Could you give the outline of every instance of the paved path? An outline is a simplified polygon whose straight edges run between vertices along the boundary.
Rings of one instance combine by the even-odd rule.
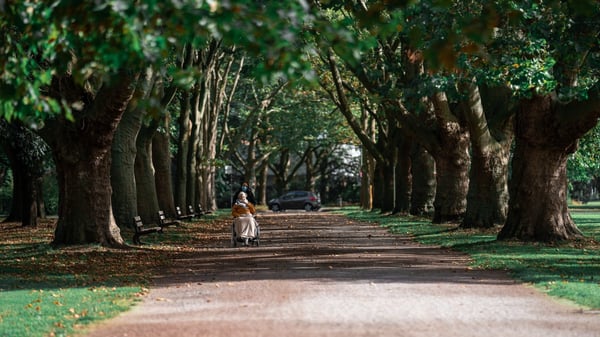
[[[495,337],[534,337],[600,336],[600,316],[554,300],[525,285],[518,284],[501,272],[475,271],[467,267],[468,258],[442,249],[418,245],[405,238],[389,235],[385,230],[373,225],[349,221],[326,212],[298,213],[287,212],[280,214],[268,213],[260,217],[262,231],[260,247],[231,248],[226,234],[215,238],[214,244],[195,257],[174,262],[173,266],[160,277],[142,304],[116,318],[96,326],[87,337],[129,337],[260,336],[269,337],[351,336]]]

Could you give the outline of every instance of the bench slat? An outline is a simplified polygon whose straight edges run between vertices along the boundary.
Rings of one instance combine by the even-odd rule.
[[[133,238],[133,243],[138,245],[143,243],[140,240],[140,236],[149,234],[154,233],[162,233],[162,227],[145,227],[140,216],[134,216],[133,218],[134,224],[134,228],[135,232]]]
[[[178,221],[171,221],[167,219],[165,214],[164,211],[160,210],[158,212],[158,223],[161,228],[162,228],[175,225],[179,225],[181,223]]]

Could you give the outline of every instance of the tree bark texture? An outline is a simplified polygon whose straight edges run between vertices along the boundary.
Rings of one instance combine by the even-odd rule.
[[[170,136],[168,132],[168,128],[169,122],[167,117],[163,122],[164,124],[164,131],[156,132],[152,140],[152,161],[155,171],[154,178],[155,186],[159,208],[167,214],[175,214],[175,205],[173,192],[172,175],[172,160],[170,154]]]
[[[467,228],[489,228],[505,223],[508,206],[508,194],[507,183],[509,160],[510,143],[493,145],[481,153],[473,151],[469,182],[469,191],[467,197],[467,209],[460,227]]]
[[[268,200],[267,199],[267,193],[268,171],[268,166],[267,161],[262,161],[260,165],[257,170],[257,177],[258,175],[257,183],[257,187],[255,191],[256,193],[256,198],[258,203],[263,205],[267,205]]]
[[[26,128],[20,122],[14,122],[0,121],[0,142],[8,159],[13,176],[12,197],[11,207],[8,215],[3,222],[21,222],[22,226],[29,227],[36,227],[38,223],[38,199],[42,195],[40,182],[44,173],[44,161],[42,157],[44,152],[41,148],[41,138]]]
[[[466,208],[466,198],[468,190],[468,183],[469,179],[468,174],[469,170],[468,139],[466,137],[457,139],[456,145],[453,149],[447,148],[448,152],[439,153],[435,156],[436,168],[436,196],[434,202],[434,212],[433,223],[441,223],[452,222],[461,220],[464,215]]]
[[[189,147],[192,128],[192,123],[190,119],[193,104],[192,98],[194,96],[190,90],[182,92],[180,103],[180,113],[178,123],[179,127],[178,150],[176,156],[176,168],[175,201],[176,205],[185,205],[187,200],[189,159]]]
[[[560,104],[551,96],[536,96],[531,99],[523,101],[516,114],[516,143],[512,165],[512,174],[509,184],[510,200],[507,221],[498,236],[499,239],[517,239],[527,241],[556,241],[573,239],[582,235],[570,215],[567,204],[567,184],[566,165],[569,154],[575,151],[579,137],[594,126],[600,113],[598,107],[585,110],[585,106],[565,107]],[[576,108],[578,111],[567,111]]]
[[[372,210],[379,210],[383,209],[384,195],[384,190],[382,173],[378,162],[374,161],[373,179],[372,184],[372,197],[373,195],[372,204]]]
[[[388,163],[376,162],[375,191],[374,193],[377,207],[382,213],[389,213],[393,212],[395,203],[395,170],[392,164]]]
[[[112,199],[113,211],[117,225],[121,228],[129,227],[133,229],[133,217],[138,215],[137,210],[137,198],[135,174],[136,142],[136,138],[141,127],[143,111],[136,109],[128,109],[124,114],[116,130],[111,150],[112,159],[111,170],[111,185],[113,190]]]
[[[110,167],[110,147],[99,149],[93,149],[79,141],[70,142],[63,138],[55,152],[59,189],[61,190],[59,206],[59,218],[55,232],[53,244],[76,244],[97,243],[109,246],[124,244],[113,216],[111,202]],[[83,137],[74,136],[75,139]]]
[[[517,144],[513,161],[512,174],[510,185],[511,198],[509,202],[508,218],[498,237],[500,239],[514,238],[529,241],[545,241],[566,240],[581,235],[568,211],[566,195],[566,157],[564,151],[548,150],[524,144]]]
[[[361,187],[360,191],[361,199],[361,207],[369,211],[373,209],[373,187],[374,181],[374,166],[375,166],[373,157],[367,152],[363,150],[361,151],[363,160],[362,159],[361,178]]]
[[[137,153],[134,166],[137,189],[137,210],[139,215],[144,223],[153,223],[157,222],[157,213],[159,209],[158,200],[155,182],[155,170],[152,161],[152,141],[157,129],[157,122],[153,121],[147,126],[141,128],[136,141],[136,148]],[[171,217],[175,215],[174,213],[169,214],[165,212],[166,215]]]
[[[415,142],[411,149],[411,164],[412,184],[411,203],[410,214],[421,216],[432,213],[434,209],[433,204],[435,199],[436,187],[436,181],[435,162],[432,156],[427,152],[423,146]]]
[[[396,181],[395,186],[396,189],[395,194],[395,203],[393,213],[402,213],[407,214],[410,209],[412,186],[411,164],[410,151],[412,143],[411,137],[403,136],[400,140],[398,146],[398,155],[397,164],[395,170]]]
[[[181,153],[187,156],[186,162],[188,167],[187,170],[186,186],[187,190],[185,194],[186,198],[181,204],[182,209],[186,205],[192,205],[198,202],[198,196],[201,192],[199,186],[197,185],[198,177],[202,166],[198,163],[201,159],[199,153],[201,150],[202,139],[200,132],[204,110],[203,103],[201,100],[202,90],[195,88],[193,92],[190,118],[191,126],[188,145],[187,154]]]
[[[9,161],[13,177],[12,200],[10,210],[8,215],[4,220],[4,222],[23,222],[23,214],[27,208],[24,208],[25,204],[26,195],[28,192],[26,189],[27,184],[26,169],[23,164],[18,158],[17,154],[12,146],[8,144],[4,144],[3,149]]]
[[[38,177],[36,180],[35,185],[36,183],[37,197],[36,203],[37,205],[37,214],[38,218],[42,218],[43,219],[47,218],[47,212],[45,202],[44,193],[44,181],[45,177]]]
[[[203,192],[199,177],[201,173],[202,167],[201,162],[202,158],[201,154],[202,142],[201,130],[206,108],[207,94],[204,83],[200,83],[194,90],[194,94],[192,98],[192,108],[190,118],[192,122],[192,126],[190,134],[189,147],[187,157],[189,167],[187,174],[187,181],[186,204],[191,205],[195,205],[201,202],[200,196]]]
[[[434,212],[433,223],[443,223],[461,220],[466,210],[466,197],[468,192],[470,159],[469,152],[469,138],[468,133],[462,122],[451,113],[448,102],[444,93],[438,93],[432,98],[438,129],[436,146],[432,152],[436,165],[436,196],[434,202]]]
[[[220,109],[220,105],[213,101],[213,97],[218,97],[217,92],[219,88],[216,83],[215,84],[211,84],[210,107],[207,111],[204,131],[203,136],[203,147],[204,145],[203,158],[205,164],[206,162],[204,173],[204,182],[205,186],[203,186],[209,202],[209,210],[217,210],[215,185],[216,175],[216,170],[214,164],[217,154],[218,117]]]
[[[111,147],[117,126],[133,94],[138,74],[122,71],[109,82],[105,82],[92,97],[73,82],[70,77],[55,78],[51,90],[52,95],[69,102],[86,99],[84,110],[73,112],[75,123],[62,117],[47,122],[46,139],[52,149],[56,165],[59,190],[59,215],[53,243],[61,245],[96,243],[107,246],[120,246],[124,243],[112,212],[112,191],[110,178],[111,162]]]
[[[501,100],[495,102],[493,95],[486,95],[494,99],[489,99],[485,102],[474,79],[462,83],[461,87],[467,98],[461,102],[470,133],[471,151],[471,166],[469,180],[469,191],[467,197],[467,210],[460,226],[466,228],[490,228],[505,222],[508,206],[508,193],[507,182],[510,151],[510,147],[513,137],[512,119],[507,108],[510,97],[506,96]],[[498,120],[498,123],[488,123],[488,120]],[[507,117],[498,119],[498,115]],[[504,92],[499,88],[498,92]]]

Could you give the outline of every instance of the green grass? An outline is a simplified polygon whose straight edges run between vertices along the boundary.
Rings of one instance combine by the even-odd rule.
[[[420,243],[446,247],[469,254],[472,258],[472,266],[476,268],[507,270],[513,277],[526,283],[530,283],[542,291],[554,296],[570,300],[579,305],[594,309],[600,309],[600,236],[600,210],[594,210],[594,205],[572,210],[572,215],[579,228],[585,235],[584,239],[566,243],[546,244],[509,241],[496,241],[496,235],[499,228],[484,231],[458,229],[458,225],[434,225],[427,219],[405,216],[388,216],[373,212],[360,211],[356,208],[342,210],[345,215],[358,220],[376,222],[393,233],[410,236]]]
[[[129,309],[140,290],[136,287],[92,287],[90,288],[40,289],[30,289],[3,291],[0,295],[0,301],[2,305],[0,311],[0,336],[20,337],[41,336],[71,336],[77,332],[82,332],[85,326],[93,322],[112,317],[125,310]]]
[[[16,223],[0,223],[0,337],[24,337],[75,336],[85,333],[90,324],[113,317],[137,304],[145,293],[152,277],[162,271],[177,254],[198,254],[193,247],[201,247],[203,240],[212,240],[211,233],[224,230],[216,223],[227,216],[220,213],[204,217],[201,221],[185,222],[175,230],[166,229],[165,233],[143,236],[142,240],[145,244],[139,247],[134,246],[130,249],[112,249],[94,245],[71,246],[55,249],[50,245],[53,235],[54,221],[46,221],[36,228],[24,228]],[[130,245],[133,232],[125,230],[121,235]]]
[[[46,224],[34,229],[23,228],[16,224],[1,224],[0,231],[2,238],[0,245],[0,337],[72,336],[81,331],[90,323],[111,317],[131,307],[145,290],[142,286],[147,283],[143,273],[138,275],[121,272],[125,267],[120,262],[128,252],[124,250],[111,250],[95,245],[80,246],[61,249],[54,249],[50,244],[52,233],[51,224]]]

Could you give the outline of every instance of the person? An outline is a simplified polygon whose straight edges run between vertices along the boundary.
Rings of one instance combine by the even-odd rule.
[[[234,218],[234,229],[237,237],[243,238],[244,245],[248,245],[250,239],[254,239],[256,236],[258,224],[255,219],[256,211],[254,206],[247,198],[247,194],[244,192],[240,192],[237,199],[232,207],[232,215]]]
[[[248,182],[244,182],[241,186],[236,193],[235,198],[237,201],[239,194],[239,193],[243,192],[246,194],[248,201],[252,203],[254,205],[256,205],[256,201],[253,193],[251,188],[249,186]]]

